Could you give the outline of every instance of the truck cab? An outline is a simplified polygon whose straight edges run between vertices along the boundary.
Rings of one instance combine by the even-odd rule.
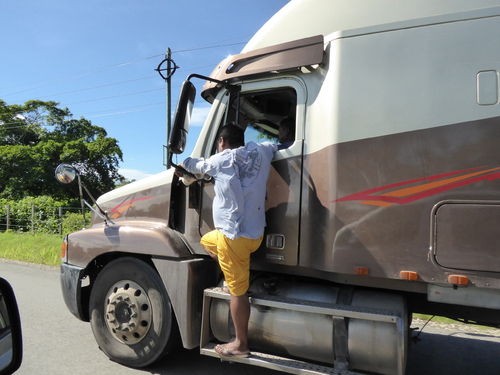
[[[496,224],[500,218],[500,154],[496,140],[500,138],[499,51],[492,36],[500,30],[500,3],[496,1],[415,1],[402,7],[398,1],[371,2],[358,6],[351,1],[293,0],[258,32],[241,53],[223,60],[209,77],[189,76],[180,97],[169,146],[172,153],[181,153],[189,136],[190,109],[194,95],[191,79],[206,79],[201,96],[212,105],[191,156],[206,159],[216,152],[216,134],[222,125],[233,122],[245,130],[245,141],[278,141],[280,125],[284,120],[294,123],[294,137],[276,152],[267,184],[265,239],[252,258],[249,335],[252,357],[241,361],[293,373],[350,373],[405,374],[412,312],[427,313],[499,327],[500,287]],[[67,236],[61,272],[64,299],[70,311],[80,319],[89,321],[100,348],[113,360],[134,367],[143,367],[166,355],[176,344],[189,348],[199,347],[202,354],[217,356],[213,349],[216,342],[231,340],[233,327],[229,315],[229,296],[219,289],[222,278],[216,264],[206,255],[198,240],[213,228],[212,207],[214,188],[212,180],[181,181],[172,169],[105,194],[96,201],[108,218],[94,215],[91,228]]]

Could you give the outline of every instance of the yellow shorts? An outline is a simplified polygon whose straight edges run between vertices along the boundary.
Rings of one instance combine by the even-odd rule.
[[[240,237],[236,239],[232,240],[227,237],[218,230],[214,230],[202,236],[200,243],[210,252],[218,256],[218,260],[231,294],[235,296],[240,296],[246,293],[249,287],[250,263],[250,254],[258,249],[263,239],[263,235],[258,239],[249,239],[245,237]]]

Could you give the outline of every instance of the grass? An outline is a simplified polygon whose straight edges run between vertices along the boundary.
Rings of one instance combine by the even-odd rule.
[[[444,317],[428,315],[414,313],[413,316],[414,320],[416,318],[426,321],[430,320],[433,322],[443,324],[451,324],[468,326],[469,324],[468,323],[464,323],[460,321],[455,320]],[[470,325],[472,326],[479,331],[491,330],[496,328],[489,326],[485,326],[471,323]]]
[[[62,237],[58,235],[38,234],[0,233],[0,258],[16,260],[52,266],[58,266],[61,261],[61,251]]]
[[[428,315],[420,314],[413,314],[414,319],[415,318],[418,318],[426,321],[430,319],[431,319],[431,321],[439,323],[451,323],[455,324],[459,323],[458,321],[451,319],[443,317],[437,316]]]

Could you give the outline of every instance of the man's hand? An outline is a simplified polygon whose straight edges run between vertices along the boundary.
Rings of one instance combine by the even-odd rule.
[[[174,171],[175,175],[179,177],[185,186],[188,186],[197,181],[197,180],[196,176],[191,174],[186,170],[185,169],[183,163],[179,163],[181,164],[178,164]]]
[[[184,185],[188,186],[194,182],[198,181],[199,180],[203,180],[206,182],[210,182],[212,181],[212,177],[208,175],[198,174],[193,174],[186,170],[183,163],[180,163],[175,167],[174,174],[179,177],[184,184]]]
[[[175,172],[174,170],[175,175],[179,177],[183,177],[184,173],[185,172],[181,169],[177,168],[175,168]],[[183,163],[179,163],[181,164],[178,164],[178,166],[184,168],[184,167]]]

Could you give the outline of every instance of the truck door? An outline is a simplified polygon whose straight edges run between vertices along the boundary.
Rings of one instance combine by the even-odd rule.
[[[302,168],[303,124],[305,101],[305,88],[295,79],[281,79],[277,81],[265,81],[242,84],[240,93],[226,94],[230,97],[224,109],[224,115],[219,117],[220,122],[213,122],[206,136],[205,152],[204,157],[208,157],[216,152],[216,136],[219,128],[228,123],[235,123],[245,129],[245,142],[253,141],[257,142],[270,141],[277,143],[280,149],[276,152],[267,185],[266,214],[267,225],[263,243],[252,259],[252,267],[264,263],[275,263],[295,266],[298,262],[300,223],[300,192]],[[198,196],[200,201],[199,222],[198,228],[200,237],[213,229],[212,208],[214,193],[213,183],[202,182]],[[291,138],[286,144],[280,144],[278,137],[281,124],[287,123],[292,125],[290,130]]]

